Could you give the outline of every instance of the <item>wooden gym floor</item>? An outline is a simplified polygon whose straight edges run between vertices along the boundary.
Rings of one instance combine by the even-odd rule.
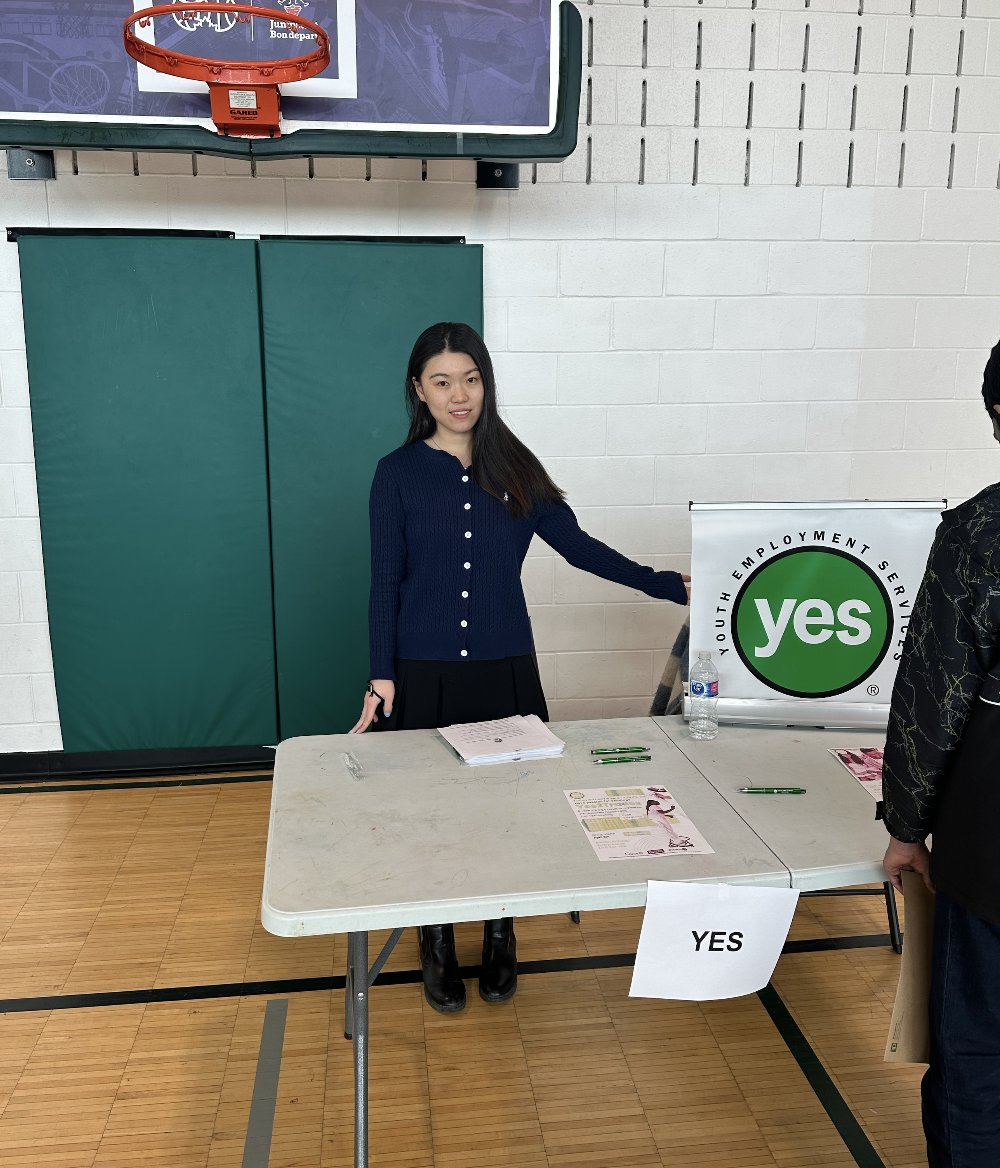
[[[352,1162],[352,1054],[342,1035],[345,938],[277,940],[259,925],[259,904],[270,792],[266,777],[217,776],[189,786],[175,780],[74,784],[67,790],[0,785],[0,1160],[4,1168],[349,1168]],[[519,957],[530,966],[512,1003],[486,1007],[470,982],[469,1008],[458,1017],[442,1017],[425,1006],[417,980],[414,934],[407,932],[387,966],[395,983],[376,986],[371,997],[371,1164],[388,1168],[526,1168],[712,1166],[716,1168],[921,1168],[925,1163],[919,1119],[919,1068],[881,1062],[899,962],[887,944],[884,902],[876,896],[801,899],[786,953],[767,992],[734,1001],[700,1004],[627,999],[630,969],[642,914],[635,910],[537,918],[518,923]],[[263,1123],[249,1120],[267,1002],[287,1003],[277,1094]],[[475,925],[458,926],[460,960],[476,965],[480,936]],[[384,935],[372,935],[373,959]]]

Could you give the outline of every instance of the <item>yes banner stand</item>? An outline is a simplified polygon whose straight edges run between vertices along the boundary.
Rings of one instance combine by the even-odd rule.
[[[944,501],[894,502],[692,504],[692,552],[691,661],[702,649],[710,649],[719,672],[719,718],[725,722],[885,729],[893,683],[910,615]]]

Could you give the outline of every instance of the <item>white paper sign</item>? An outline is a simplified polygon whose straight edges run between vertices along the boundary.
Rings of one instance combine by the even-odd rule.
[[[796,889],[650,881],[629,996],[701,1001],[730,998],[753,993],[768,983],[784,945],[799,895]]]

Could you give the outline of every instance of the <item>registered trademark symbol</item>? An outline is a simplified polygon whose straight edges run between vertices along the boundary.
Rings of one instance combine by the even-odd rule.
[[[872,684],[867,687],[867,691],[868,695],[873,697],[878,695],[880,691],[878,685]]]

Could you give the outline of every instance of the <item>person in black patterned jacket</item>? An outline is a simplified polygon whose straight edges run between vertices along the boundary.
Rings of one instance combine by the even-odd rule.
[[[893,690],[884,761],[884,819],[891,838],[883,863],[888,878],[900,889],[902,870],[916,871],[936,891],[930,1011],[931,1061],[922,1084],[922,1112],[930,1168],[998,1168],[1000,1164],[1000,531],[1000,483],[996,483],[942,517],[915,603]],[[993,349],[984,373],[983,396],[996,438],[1000,443],[1000,343]],[[924,842],[932,834],[932,849]]]

